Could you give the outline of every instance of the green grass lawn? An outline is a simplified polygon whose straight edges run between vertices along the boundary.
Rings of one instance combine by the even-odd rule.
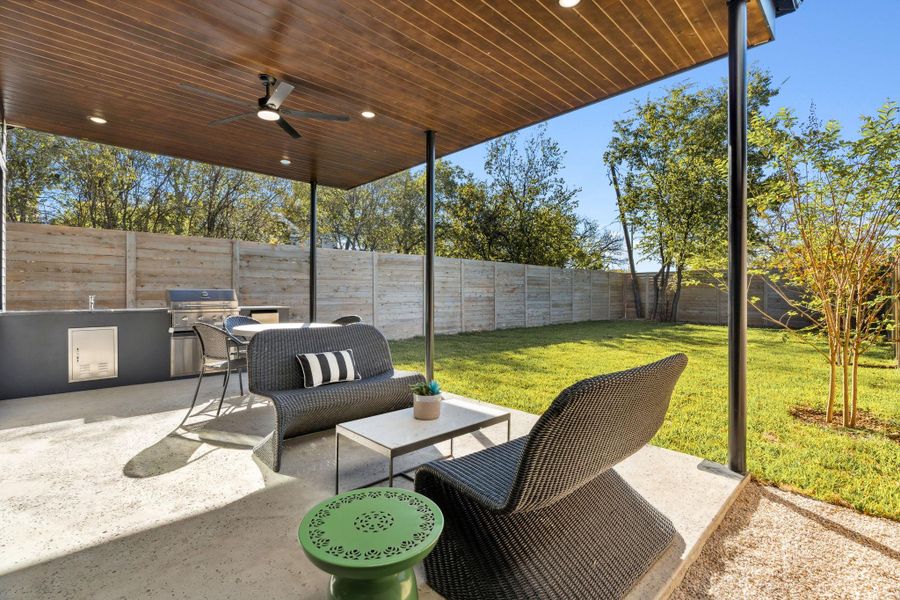
[[[541,413],[561,389],[583,378],[633,367],[680,351],[688,354],[689,364],[677,387],[664,425],[654,440],[654,444],[724,463],[727,459],[727,332],[723,326],[677,325],[636,322],[590,322],[534,328],[440,336],[436,340],[436,377],[447,391],[534,413]],[[748,464],[754,477],[825,501],[852,506],[866,513],[900,519],[900,440],[890,440],[885,434],[841,430],[799,421],[788,412],[795,406],[824,407],[827,391],[827,365],[819,353],[781,331],[752,329],[748,337]],[[861,371],[860,407],[897,428],[900,423],[900,371],[891,368],[888,347],[870,352]],[[419,338],[391,343],[397,368],[423,370],[423,340]]]

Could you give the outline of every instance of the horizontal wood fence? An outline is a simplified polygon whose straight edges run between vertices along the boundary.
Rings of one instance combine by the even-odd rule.
[[[8,310],[86,309],[89,295],[95,295],[97,308],[165,307],[165,290],[182,287],[237,289],[242,305],[284,305],[290,307],[293,320],[305,320],[308,314],[309,250],[300,247],[229,240],[30,224],[9,223],[7,269]],[[629,275],[619,272],[593,271],[437,257],[435,264],[436,331],[441,334],[595,320],[634,319]],[[422,335],[424,319],[424,261],[422,256],[326,249],[318,249],[318,318],[324,321],[356,313],[394,339]],[[706,285],[684,289],[678,319],[702,323],[725,323],[727,316],[724,294]],[[764,320],[751,309],[751,324],[762,325]],[[647,276],[640,276],[643,293],[648,293]]]
[[[707,278],[708,283],[697,285],[683,285],[679,303],[677,317],[679,321],[694,323],[726,325],[728,320],[727,292],[719,287],[712,279]],[[748,327],[778,327],[753,306],[754,301],[766,313],[776,318],[782,318],[791,308],[784,299],[768,281],[759,277],[751,277],[748,282]],[[642,304],[647,315],[653,301],[653,273],[638,273],[638,283]],[[626,284],[628,288],[624,299],[626,319],[635,319],[636,315],[630,274]],[[791,327],[808,325],[808,321],[792,315],[790,321]]]

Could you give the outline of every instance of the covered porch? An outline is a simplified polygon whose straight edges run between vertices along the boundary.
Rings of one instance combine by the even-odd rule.
[[[0,405],[0,449],[5,475],[5,501],[16,509],[0,514],[4,551],[0,574],[3,589],[12,597],[131,598],[135,597],[220,598],[324,598],[329,578],[310,563],[297,546],[296,528],[305,511],[334,494],[334,432],[323,432],[290,441],[285,451],[282,470],[277,474],[253,457],[251,449],[272,427],[272,408],[239,395],[234,381],[221,418],[213,419],[221,377],[210,377],[202,392],[208,410],[185,429],[177,429],[191,395],[193,381],[183,380],[3,401]],[[724,466],[666,449],[648,446],[615,468],[626,481],[673,522],[678,534],[670,549],[634,588],[629,598],[665,598],[676,586],[747,481]],[[340,475],[349,487],[387,476],[383,460],[360,445],[344,442]],[[456,439],[455,454],[460,456],[506,441],[505,423]],[[398,470],[432,459],[447,451],[446,443],[401,458]],[[514,410],[512,418],[512,437],[526,435],[537,416]],[[427,587],[419,572],[421,598],[440,598]],[[393,485],[412,488],[412,481],[397,475]]]
[[[800,2],[779,0],[671,0],[664,2],[453,2],[453,6],[399,2],[221,1],[196,7],[169,0],[114,5],[11,1],[1,7],[2,127],[18,126],[284,177],[311,184],[309,321],[316,321],[316,186],[350,188],[425,162],[424,352],[426,377],[431,378],[435,364],[434,257],[435,159],[728,55],[730,188],[729,393],[721,408],[729,413],[729,467],[648,445],[616,468],[628,484],[676,525],[676,542],[632,590],[633,598],[666,597],[676,586],[746,481],[745,369],[746,356],[746,48],[774,40],[775,16],[793,11]],[[271,426],[272,409],[251,399],[233,403],[221,417],[172,435],[190,399],[192,382],[182,380],[3,401],[1,442],[14,485],[13,510],[0,517],[11,551],[1,569],[4,587],[18,596],[131,597],[319,597],[329,579],[307,562],[297,545],[296,526],[306,509],[330,496],[334,468],[332,436],[327,431],[290,442],[279,474],[254,461],[249,450]],[[295,88],[286,108],[349,115],[349,123],[301,122],[299,138],[255,119],[209,126],[257,98],[260,74],[272,74]],[[360,448],[343,461],[349,479],[365,483],[381,465]],[[468,454],[506,439],[502,427],[459,440],[457,454]],[[516,412],[512,419],[513,437],[525,435],[538,417]],[[439,455],[432,447],[408,458],[416,463]],[[6,285],[0,280],[0,310]]]

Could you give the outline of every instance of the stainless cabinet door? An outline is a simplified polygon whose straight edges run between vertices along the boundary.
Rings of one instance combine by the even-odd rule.
[[[171,339],[170,371],[171,377],[178,377],[199,374],[202,358],[199,341],[195,335],[192,333],[188,335],[173,335]]]

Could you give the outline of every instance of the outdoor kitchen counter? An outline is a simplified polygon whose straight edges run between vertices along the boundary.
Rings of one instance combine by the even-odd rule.
[[[54,310],[0,312],[0,400],[4,399],[169,380],[170,344],[170,318],[167,308],[139,309]],[[73,328],[117,326],[118,377],[69,383],[68,378],[68,330]]]
[[[161,312],[166,313],[169,309],[163,308],[108,308],[82,309],[59,309],[37,310],[12,311],[0,312],[0,317],[22,315],[49,314],[95,313],[96,314],[121,313],[150,312]]]

